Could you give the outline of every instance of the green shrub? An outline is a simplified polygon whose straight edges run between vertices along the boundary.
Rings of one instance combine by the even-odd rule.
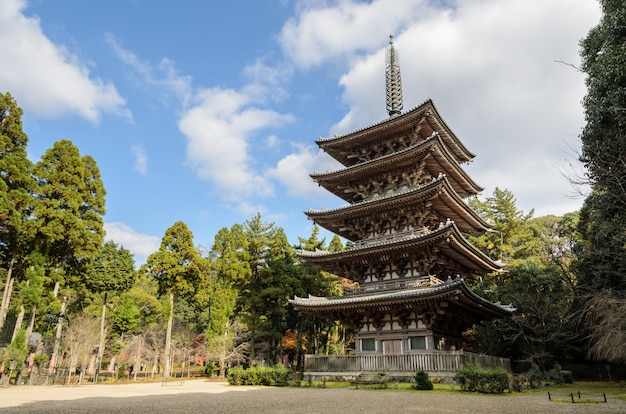
[[[547,377],[549,381],[559,385],[564,383],[564,380],[561,367],[558,363],[555,363],[554,367],[550,370],[548,371],[547,376]]]
[[[535,389],[542,387],[542,382],[544,375],[540,368],[535,364],[533,364],[527,373],[527,377],[529,384],[530,388]]]
[[[281,364],[277,364],[275,367],[262,367],[257,365],[247,369],[239,368],[233,368],[229,370],[227,377],[229,384],[234,385],[254,385],[277,386],[287,386],[291,377],[291,371]]]
[[[411,380],[411,388],[418,390],[433,390],[433,384],[429,378],[428,374],[423,371],[418,371]]]
[[[485,370],[478,366],[472,364],[468,364],[456,372],[455,380],[459,385],[463,391],[486,393],[501,393],[508,389],[509,389],[509,377],[508,373],[500,369],[492,370]]]
[[[239,367],[235,367],[230,369],[229,368],[227,375],[227,380],[230,385],[243,385],[243,380],[245,375],[245,371],[243,368]]]
[[[215,364],[212,362],[207,362],[204,370],[205,376],[210,378],[214,376],[216,367],[215,368]]]
[[[561,370],[561,374],[563,379],[563,382],[569,384],[573,383],[573,372],[568,370]]]

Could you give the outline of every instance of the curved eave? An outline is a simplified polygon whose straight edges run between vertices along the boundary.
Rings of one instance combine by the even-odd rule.
[[[398,152],[332,172],[309,174],[320,186],[348,202],[356,202],[354,193],[346,193],[341,184],[364,180],[383,171],[411,170],[423,159],[427,160],[425,168],[434,178],[442,173],[446,175],[457,193],[463,197],[475,195],[481,192],[483,188],[473,181],[454,159],[444,144],[441,136],[435,135],[411,147]]]
[[[378,257],[404,251],[414,251],[429,245],[438,245],[441,254],[477,273],[483,273],[501,271],[501,267],[470,243],[465,238],[453,222],[429,233],[421,235],[411,235],[391,241],[373,242],[368,244],[337,252],[321,251],[299,251],[298,256],[305,262],[325,268],[335,268],[338,263],[348,261],[353,262],[360,261],[367,262]]]
[[[343,230],[344,224],[346,220],[364,217],[414,204],[424,200],[431,200],[433,209],[444,219],[449,218],[460,228],[469,233],[476,233],[490,230],[490,226],[473,210],[469,207],[452,187],[446,177],[442,175],[428,184],[390,195],[330,210],[310,210],[305,212],[308,218],[326,229],[351,241],[355,241],[354,236],[347,230]]]
[[[453,297],[460,306],[468,307],[490,317],[494,318],[510,316],[516,309],[511,305],[504,305],[491,302],[475,294],[465,283],[462,278],[458,277],[454,280],[450,279],[444,283],[434,287],[422,289],[410,289],[343,297],[320,297],[310,296],[306,298],[295,297],[288,301],[298,310],[302,310],[308,313],[323,313],[340,310],[352,312],[357,309],[370,308],[380,308],[381,306],[415,304],[422,302],[438,302],[443,299]]]
[[[430,98],[417,107],[397,116],[386,119],[378,123],[344,135],[339,135],[329,138],[321,138],[316,141],[317,145],[328,154],[346,167],[352,165],[356,161],[346,156],[346,149],[379,141],[381,137],[387,137],[410,130],[426,118],[433,130],[437,132],[443,137],[446,144],[454,154],[459,163],[467,162],[476,157],[461,142],[444,121]]]

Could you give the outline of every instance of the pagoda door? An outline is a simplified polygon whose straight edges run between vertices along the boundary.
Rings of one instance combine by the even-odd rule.
[[[398,355],[402,354],[402,341],[399,339],[395,340],[384,340],[382,341],[383,347],[383,354],[386,355]]]

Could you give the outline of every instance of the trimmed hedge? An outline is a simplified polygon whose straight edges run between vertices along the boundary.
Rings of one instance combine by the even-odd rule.
[[[486,370],[472,364],[468,364],[457,372],[455,378],[456,383],[461,387],[461,390],[465,391],[492,394],[502,393],[510,388],[509,375],[506,371],[498,369],[496,370]]]
[[[276,386],[288,386],[293,372],[281,364],[278,364],[272,367],[262,367],[258,365],[245,369],[236,367],[229,370],[227,376],[227,380],[230,385],[253,385]]]

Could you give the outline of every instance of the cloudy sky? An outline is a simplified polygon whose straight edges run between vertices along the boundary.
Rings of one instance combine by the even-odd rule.
[[[338,166],[314,144],[315,139],[353,131],[385,119],[384,54],[391,34],[400,57],[405,111],[431,98],[450,127],[477,158],[464,169],[491,195],[496,187],[513,191],[520,209],[538,216],[576,211],[582,202],[565,177],[580,171],[576,159],[584,118],[580,102],[585,93],[584,75],[574,68],[579,65],[579,41],[600,18],[600,7],[596,0],[319,0],[248,0],[218,1],[112,0],[104,1],[0,0],[0,92],[10,92],[24,111],[24,128],[29,137],[29,155],[34,162],[59,139],[70,139],[84,155],[92,155],[99,165],[107,192],[106,236],[132,250],[139,264],[157,248],[166,229],[181,219],[191,228],[197,245],[210,246],[218,229],[248,220],[259,212],[264,220],[284,228],[291,242],[310,235],[312,227],[303,210],[343,206],[342,202],[317,187],[307,174],[331,170]]]

